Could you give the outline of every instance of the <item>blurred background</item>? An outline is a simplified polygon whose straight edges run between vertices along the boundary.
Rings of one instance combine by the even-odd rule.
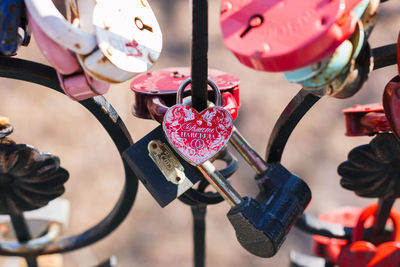
[[[1,97],[0,114],[9,117],[15,128],[13,139],[18,142],[32,144],[40,150],[54,153],[60,157],[62,165],[71,173],[63,197],[71,202],[70,224],[65,235],[78,233],[95,224],[111,211],[118,198],[123,186],[124,176],[121,160],[111,140],[98,122],[81,105],[50,89],[24,82],[1,78]],[[373,72],[361,91],[351,98],[343,100],[326,97],[319,101],[299,124],[290,139],[283,155],[282,163],[292,172],[303,178],[309,185],[314,196],[306,212],[316,216],[341,206],[363,206],[377,200],[359,198],[354,194],[340,187],[337,166],[347,158],[347,153],[355,146],[368,143],[371,137],[345,137],[344,117],[341,110],[354,105],[380,102],[384,86],[398,72],[394,66]],[[136,201],[128,217],[112,234],[88,248],[64,254],[65,266],[89,266],[112,255],[117,255],[120,266],[192,266],[192,217],[190,208],[177,200],[162,209],[141,184]],[[300,86],[286,82],[282,73],[270,73],[258,72],[244,66],[224,47],[219,24],[219,1],[209,1],[209,66],[235,75],[241,79],[240,94],[242,106],[235,124],[259,154],[264,155],[268,139],[275,122],[286,105],[299,90]],[[242,248],[236,239],[234,231],[226,216],[230,206],[224,202],[207,208],[206,266],[288,266],[288,251],[295,250],[310,253],[311,237],[293,228],[278,254],[270,259],[257,258]],[[190,65],[191,22],[189,0],[152,0],[151,5],[163,32],[163,50],[160,58],[151,70]],[[113,85],[105,97],[115,108],[131,133],[133,140],[137,141],[158,125],[154,122],[135,118],[130,112],[133,102],[133,94],[130,89],[130,82]],[[391,0],[380,6],[379,20],[370,38],[371,47],[375,47],[396,42],[400,24],[400,1]],[[258,192],[254,179],[254,171],[239,157],[240,168],[231,180],[233,185],[242,195],[255,196]],[[37,47],[33,38],[29,46],[20,49],[17,57],[47,64]]]

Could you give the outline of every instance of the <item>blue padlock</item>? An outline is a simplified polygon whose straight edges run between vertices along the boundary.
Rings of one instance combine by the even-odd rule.
[[[20,26],[24,27],[24,23],[22,17],[23,13],[23,4],[22,0],[1,0],[0,3],[0,55],[10,56],[15,55],[17,50],[19,46],[23,41],[25,33],[22,31],[19,32],[19,28]]]

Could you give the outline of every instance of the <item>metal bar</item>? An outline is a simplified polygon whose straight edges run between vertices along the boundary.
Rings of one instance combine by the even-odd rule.
[[[248,143],[238,131],[235,126],[233,129],[232,136],[229,141],[240,154],[256,172],[258,176],[259,175],[263,174],[267,169],[267,165],[265,162]]]
[[[18,214],[14,213],[16,214],[10,214],[10,216],[14,231],[19,242],[23,243],[27,242],[31,239],[31,235],[28,226],[24,217],[23,214]],[[28,255],[25,259],[28,266],[29,267],[38,267],[36,257],[28,257]]]
[[[116,256],[111,256],[110,258],[105,260],[96,266],[97,267],[117,267],[118,263],[118,260]]]
[[[212,185],[229,204],[233,207],[241,203],[242,199],[240,195],[236,191],[216,169],[214,165],[209,161],[207,161],[197,167],[202,173],[207,181]]]
[[[208,0],[192,0],[192,37],[191,60],[192,93],[192,104],[193,108],[200,112],[207,107],[207,86],[208,64],[208,59],[207,55],[208,47]]]
[[[61,225],[58,223],[53,223],[50,223],[46,234],[37,238],[33,239],[30,240],[24,243],[21,243],[17,241],[11,242],[1,242],[0,245],[1,249],[5,250],[5,251],[18,253],[18,251],[24,251],[39,250],[46,247],[49,244],[55,241],[58,236],[60,235],[61,231]]]
[[[375,216],[375,219],[372,232],[374,236],[380,235],[384,232],[385,226],[387,221],[390,216],[390,212],[396,199],[395,197],[387,197],[385,198],[380,198],[378,202],[378,207],[377,212]]]
[[[391,44],[389,45],[383,46],[372,49],[372,54],[374,58],[374,70],[382,68],[388,66],[393,65],[397,63],[397,44]]]
[[[206,205],[199,204],[191,206],[191,209],[193,217],[193,227],[194,261],[194,267],[205,267],[205,236],[206,226],[205,221],[206,209]]]
[[[281,161],[282,154],[286,144],[291,134],[298,123],[303,117],[313,106],[320,98],[320,97],[312,94],[306,90],[302,89],[289,103],[281,114],[275,125],[269,138],[266,155],[266,161],[269,163],[277,162]]]

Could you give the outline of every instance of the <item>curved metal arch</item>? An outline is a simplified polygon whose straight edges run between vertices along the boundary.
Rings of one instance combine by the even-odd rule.
[[[125,173],[125,184],[120,196],[112,211],[102,220],[94,226],[81,233],[71,236],[64,237],[57,240],[45,248],[11,253],[0,248],[0,255],[13,256],[36,256],[44,254],[60,253],[75,250],[91,244],[98,241],[114,231],[125,218],[129,212],[135,200],[138,187],[138,180],[127,164],[123,161]],[[0,57],[0,77],[15,79],[35,83],[53,89],[58,92],[63,93],[62,89],[60,88],[56,72],[53,68],[45,65],[25,60],[13,58]],[[122,152],[134,143],[125,125],[117,113],[108,101],[101,95],[96,97],[78,102],[82,105],[100,122],[111,138],[117,148],[122,159]]]

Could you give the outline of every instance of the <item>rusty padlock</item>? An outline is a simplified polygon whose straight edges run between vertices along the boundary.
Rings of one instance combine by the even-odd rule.
[[[375,244],[363,240],[363,236],[365,228],[365,224],[367,220],[375,215],[377,211],[377,204],[372,204],[363,210],[356,225],[353,230],[351,244],[344,248],[339,259],[339,266],[342,267],[392,267],[399,266],[400,262],[400,216],[398,212],[393,209],[390,213],[390,217],[393,223],[393,229],[391,241]]]
[[[183,81],[190,77],[190,68],[184,67],[174,67],[146,73],[136,77],[131,83],[131,88],[135,95],[134,104],[132,108],[132,112],[134,116],[145,119],[153,119],[161,123],[165,113],[168,108],[176,103],[176,96],[178,88]],[[223,102],[223,108],[228,110],[234,120],[236,119],[240,105],[239,98],[239,88],[240,80],[236,77],[230,74],[214,69],[208,69],[209,78],[213,80],[221,91]],[[214,93],[209,86],[208,98],[211,100],[215,98]],[[190,91],[184,91],[184,97],[190,95]]]

